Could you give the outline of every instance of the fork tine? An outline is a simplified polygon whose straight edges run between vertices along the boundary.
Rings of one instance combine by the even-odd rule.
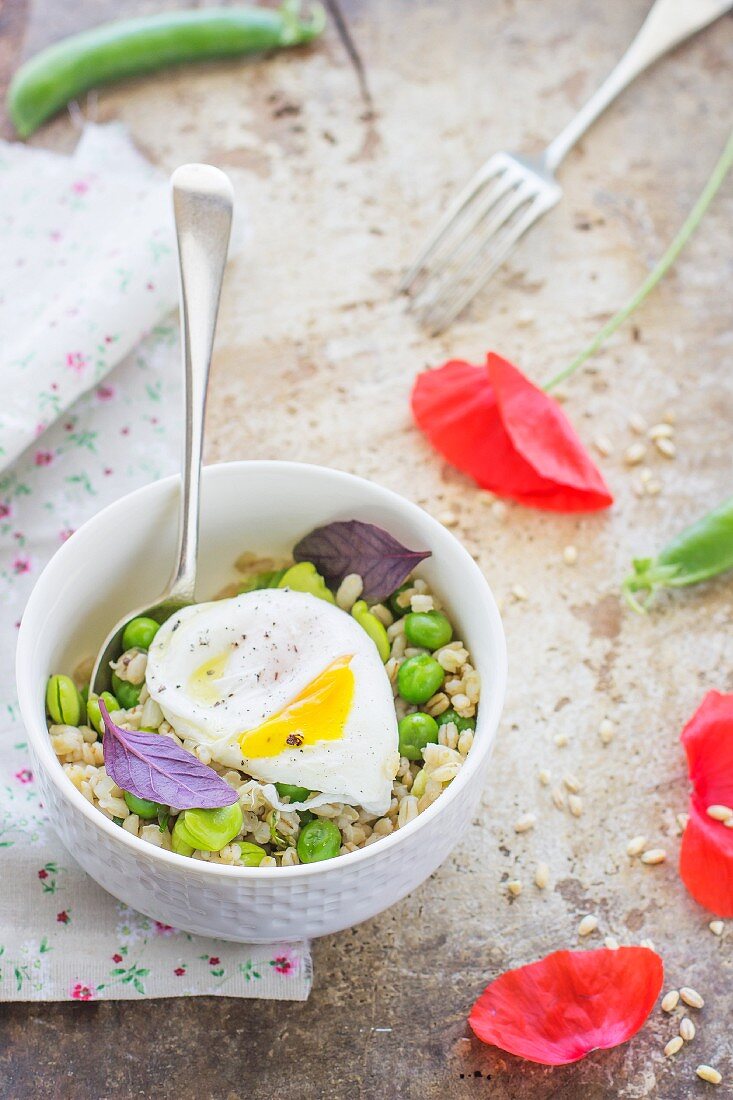
[[[464,243],[472,246],[465,257],[461,257],[460,264],[448,269],[439,277],[434,280],[435,286],[431,293],[418,294],[417,299],[424,315],[430,313],[446,297],[451,298],[455,289],[461,289],[472,274],[490,242],[502,229],[522,206],[533,197],[535,191],[526,180],[521,180],[519,186],[506,195],[488,214],[484,221],[477,226],[477,232]],[[432,283],[428,283],[426,290],[431,289]]]
[[[467,250],[472,251],[471,247],[477,236],[481,238],[486,218],[491,225],[498,216],[498,225],[504,218],[498,213],[505,207],[509,197],[523,183],[521,178],[508,171],[500,174],[483,193],[479,193],[454,221],[441,242],[436,243],[429,261],[424,264],[413,281],[410,293],[413,303],[427,292],[435,281],[441,282],[450,271],[451,263]]]
[[[436,317],[432,307],[423,316],[424,323],[429,324],[431,335],[436,335],[443,331],[462,310],[504,261],[511,250],[537,219],[553,204],[541,195],[536,195],[528,208],[521,217],[506,227],[495,248],[491,248],[485,256],[485,263],[479,266],[478,274],[467,287],[459,283],[455,288],[455,292],[443,304]]]
[[[453,224],[460,216],[473,199],[492,178],[505,172],[508,167],[500,157],[492,157],[472,178],[449,206],[426,241],[420,253],[399,284],[398,293],[406,292],[440,244]]]

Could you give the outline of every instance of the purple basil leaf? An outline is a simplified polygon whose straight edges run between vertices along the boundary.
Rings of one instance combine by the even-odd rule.
[[[104,702],[100,698],[99,705],[104,725],[103,753],[106,772],[120,788],[142,799],[150,800],[180,809],[197,808],[220,808],[237,802],[237,793],[212,769],[165,735],[123,730],[112,722]]]
[[[295,562],[311,561],[330,586],[337,586],[348,574],[359,574],[364,582],[363,598],[374,601],[383,600],[393,593],[420,562],[430,556],[431,551],[416,551],[407,549],[383,529],[373,524],[353,520],[334,522],[316,529],[298,542],[294,549]]]

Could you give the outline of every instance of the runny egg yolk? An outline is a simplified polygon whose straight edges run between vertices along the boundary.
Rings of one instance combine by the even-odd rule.
[[[312,681],[284,708],[260,725],[241,734],[239,744],[245,758],[275,757],[282,752],[323,741],[341,739],[344,735],[345,724],[352,704],[356,679],[350,665],[351,655],[337,659]]]

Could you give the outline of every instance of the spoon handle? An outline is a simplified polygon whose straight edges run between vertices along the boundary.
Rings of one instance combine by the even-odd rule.
[[[185,399],[185,428],[177,559],[169,584],[168,597],[185,602],[193,602],[196,577],[199,519],[200,475],[207,387],[221,288],[229,241],[233,207],[233,190],[228,177],[216,167],[202,164],[189,164],[178,167],[171,178],[180,272],[180,307]]]

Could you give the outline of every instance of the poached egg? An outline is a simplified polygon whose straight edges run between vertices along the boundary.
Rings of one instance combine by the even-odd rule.
[[[361,806],[371,813],[384,814],[390,805],[392,783],[399,764],[397,721],[391,685],[374,643],[350,614],[309,594],[283,589],[265,589],[218,601],[193,605],[176,613],[161,626],[149,649],[146,676],[148,691],[178,735],[209,750],[214,762],[242,770],[264,783],[281,782],[300,786],[317,793],[302,803],[280,804],[282,808],[338,802]],[[271,802],[278,804],[273,788]]]

